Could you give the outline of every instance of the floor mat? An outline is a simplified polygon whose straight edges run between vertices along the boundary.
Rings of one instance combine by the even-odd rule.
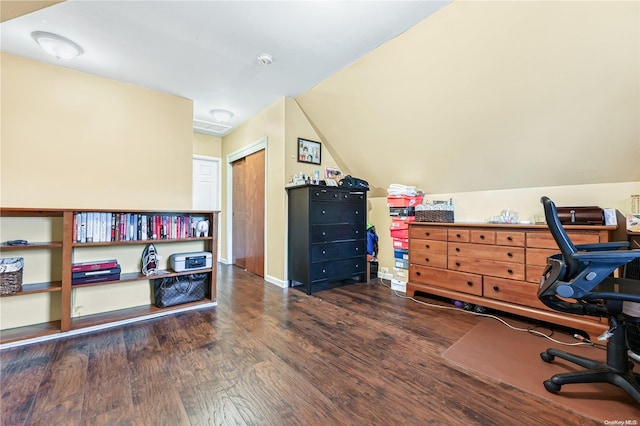
[[[604,422],[618,420],[640,421],[640,406],[624,391],[610,384],[576,384],[564,385],[558,394],[547,393],[542,382],[557,373],[579,370],[583,368],[556,357],[553,363],[544,363],[538,355],[548,348],[555,348],[598,360],[604,360],[606,355],[604,350],[587,346],[563,346],[541,337],[511,329],[495,319],[484,318],[481,322],[443,353],[443,357],[459,368],[472,370],[499,381],[554,402],[584,415]],[[557,340],[574,343],[572,336],[555,331],[553,337]],[[527,328],[528,325],[508,320],[511,325]]]

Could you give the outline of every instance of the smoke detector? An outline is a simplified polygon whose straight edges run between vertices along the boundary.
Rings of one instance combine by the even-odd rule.
[[[258,55],[257,56],[257,62],[261,65],[265,66],[265,67],[270,65],[273,61],[273,56],[267,53],[262,53]]]

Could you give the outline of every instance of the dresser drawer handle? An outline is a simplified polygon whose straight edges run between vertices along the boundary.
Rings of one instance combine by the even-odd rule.
[[[428,257],[426,257],[424,258],[425,262],[429,262],[430,261]]]
[[[483,240],[485,239],[485,236],[484,235],[480,235],[480,239]]]
[[[507,271],[509,274],[513,274],[513,270],[512,269],[508,269]]]
[[[456,252],[460,252],[461,249],[458,247],[456,247],[455,250]]]
[[[455,262],[455,265],[459,267],[460,266],[460,262]]]
[[[323,269],[322,272],[325,273],[326,273],[326,269]]]
[[[355,266],[356,270],[359,266],[359,264],[356,264]]]
[[[324,230],[322,233],[322,236],[326,236],[326,232]]]
[[[337,198],[338,196],[338,194],[334,194],[334,198]]]
[[[416,273],[417,276],[420,276],[421,274],[420,270],[419,272],[418,270]]]
[[[324,210],[323,209],[321,213],[324,215],[326,214],[326,211]]]
[[[426,237],[430,236],[430,232],[425,232],[425,236],[428,236]]]
[[[356,229],[355,232],[355,234],[359,234],[359,230]]]
[[[513,258],[513,255],[510,251],[509,253],[508,251],[507,256],[511,258],[512,256]]]
[[[513,238],[510,236],[508,236],[507,239],[509,241],[513,241]]]
[[[316,192],[315,195],[317,197],[321,194],[318,192]]]
[[[359,251],[359,247],[356,247],[355,250],[357,253]]]
[[[359,215],[359,211],[357,209],[355,212],[356,215]]]
[[[342,197],[346,199],[348,196],[347,194],[343,194],[345,195]]]
[[[325,250],[322,250],[322,253],[323,255],[327,253],[326,252]]]
[[[458,238],[461,238],[461,234],[456,234],[457,239]]]
[[[473,285],[473,282],[471,281],[467,281],[467,285],[470,287],[474,286]]]
[[[425,248],[428,249],[430,248],[430,245],[429,244],[425,244]]]
[[[501,291],[500,290],[500,289],[496,284],[494,287],[493,285],[493,290],[497,292]]]

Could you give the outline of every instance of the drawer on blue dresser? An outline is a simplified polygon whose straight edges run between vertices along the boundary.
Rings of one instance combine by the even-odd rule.
[[[355,227],[349,224],[323,225],[313,225],[311,228],[311,242],[314,243],[331,242],[358,239],[365,239],[366,233],[364,229],[365,224],[363,223],[361,227]]]
[[[349,223],[353,225],[366,220],[366,214],[365,207],[360,203],[317,202],[311,204],[310,220],[311,224],[336,223]]]
[[[366,245],[365,240],[357,240],[355,241],[349,241],[326,244],[313,244],[311,248],[311,262],[315,263],[333,260],[336,260],[363,255],[366,251]]]
[[[311,263],[311,281],[320,281],[330,279],[336,279],[347,278],[354,275],[366,273],[366,266],[367,264],[365,257],[353,258],[320,263]]]

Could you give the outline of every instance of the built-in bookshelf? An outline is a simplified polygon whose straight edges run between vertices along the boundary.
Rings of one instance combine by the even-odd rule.
[[[4,347],[32,340],[46,339],[132,321],[150,318],[184,310],[216,305],[218,211],[132,210],[87,210],[65,209],[4,208],[0,210],[0,251],[2,257],[21,257],[25,258],[22,291],[0,297],[2,312],[2,328],[0,332],[0,344]],[[153,300],[153,279],[190,274],[206,272],[209,276],[205,300],[164,308],[156,307]],[[147,244],[160,245],[165,253],[197,250],[211,252],[213,260],[211,267],[195,271],[175,272],[166,267],[166,255],[164,268],[149,276],[142,274],[139,267],[140,255]],[[148,299],[131,306],[120,307],[113,309],[107,306],[101,311],[99,296],[96,311],[85,314],[74,307],[74,301],[81,295],[85,296],[96,289],[112,286],[109,290],[117,288],[126,295],[127,285],[136,285]],[[80,261],[100,261],[106,250],[124,266],[117,279],[79,285],[72,284],[72,265]],[[29,244],[13,247],[5,242],[14,239],[25,239]]]

